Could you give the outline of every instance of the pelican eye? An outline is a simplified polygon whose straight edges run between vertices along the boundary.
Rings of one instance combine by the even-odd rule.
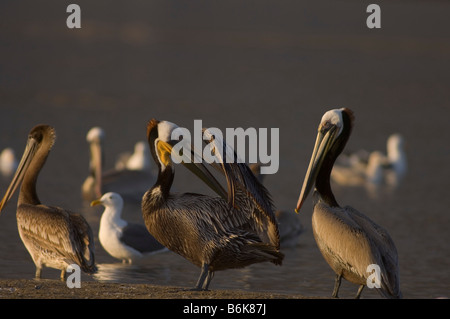
[[[325,133],[326,132],[330,130],[331,129],[337,125],[330,123],[332,122],[327,121],[323,123],[321,127],[321,132]]]
[[[29,135],[29,139],[32,139],[38,142],[39,144],[42,141],[43,137],[43,135],[41,133],[37,132],[35,133],[33,133]]]

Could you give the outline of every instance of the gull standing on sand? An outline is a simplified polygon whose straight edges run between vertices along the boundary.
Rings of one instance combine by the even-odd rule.
[[[90,206],[103,205],[105,208],[100,221],[99,236],[99,240],[104,249],[113,257],[122,260],[123,263],[131,263],[136,262],[146,257],[169,250],[162,245],[151,235],[143,224],[130,223],[122,219],[121,215],[123,207],[123,200],[119,194],[112,192],[105,194],[99,199],[92,202]]]

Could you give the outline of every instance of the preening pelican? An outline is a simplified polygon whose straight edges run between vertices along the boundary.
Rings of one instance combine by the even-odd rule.
[[[342,207],[337,203],[330,186],[330,174],[336,159],[342,151],[351,133],[354,119],[352,111],[346,108],[329,110],[323,116],[318,129],[318,133],[316,141],[297,205],[296,212],[300,210],[312,187],[315,183],[315,196],[312,220],[312,226],[315,239],[320,251],[327,262],[336,274],[336,278],[333,297],[338,297],[341,278],[360,285],[356,298],[359,298],[362,291],[366,285],[369,277],[373,278],[372,273],[368,272],[368,266],[375,265],[379,267],[379,272],[376,277],[380,280],[377,290],[381,295],[390,298],[400,298],[398,258],[396,248],[392,239],[386,230],[358,211],[348,206]]]
[[[281,248],[294,247],[298,245],[300,236],[303,233],[304,229],[303,225],[302,225],[298,216],[290,211],[282,210],[276,210],[275,214],[279,229],[280,243]],[[261,184],[262,182],[263,184],[264,176],[260,171],[261,164],[257,163],[254,163],[249,165],[252,172]]]
[[[90,174],[86,179],[82,186],[82,197],[87,201],[91,201],[100,198],[104,193],[113,191],[121,195],[124,201],[128,203],[140,204],[143,195],[148,188],[148,182],[156,179],[149,170],[112,169],[105,171],[103,170],[104,162],[103,151],[102,146],[105,135],[104,130],[99,127],[93,127],[88,133],[86,137],[90,148],[90,164],[89,162]]]
[[[21,184],[16,213],[19,233],[20,237],[31,256],[36,266],[36,278],[41,278],[41,271],[44,266],[61,270],[61,279],[64,280],[67,267],[72,264],[77,264],[85,273],[92,274],[97,270],[94,255],[94,240],[90,226],[82,216],[59,207],[48,206],[41,203],[36,192],[36,184],[38,175],[42,168],[55,141],[55,132],[53,128],[47,125],[37,125],[30,131],[24,153],[13,178],[0,204],[0,213],[14,193],[17,187]]]
[[[221,162],[221,172],[227,177],[228,187],[228,194],[202,163],[182,162],[222,197],[215,197],[192,193],[176,194],[170,193],[174,177],[174,164],[171,158],[172,149],[178,141],[171,140],[171,133],[178,126],[166,121],[159,121],[152,119],[147,126],[147,136],[151,153],[159,169],[157,181],[145,194],[142,201],[142,211],[145,223],[151,234],[163,245],[201,268],[201,273],[194,290],[207,290],[215,271],[233,268],[242,268],[254,263],[269,261],[277,265],[281,264],[284,256],[279,250],[279,237],[278,228],[268,192],[256,179],[246,164]],[[215,152],[221,143],[211,143],[215,146]]]
[[[169,250],[163,246],[151,235],[144,224],[130,223],[122,219],[121,215],[123,207],[123,200],[119,194],[112,192],[105,194],[99,199],[92,202],[90,206],[101,205],[106,206],[100,221],[99,234],[99,240],[104,249],[112,256],[130,264],[140,260],[145,257]]]

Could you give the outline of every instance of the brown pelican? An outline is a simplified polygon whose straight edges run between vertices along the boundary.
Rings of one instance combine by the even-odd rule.
[[[91,201],[100,198],[104,193],[112,191],[120,194],[126,203],[140,204],[143,195],[148,188],[148,182],[155,179],[149,170],[112,169],[105,171],[103,169],[104,160],[102,146],[105,134],[103,130],[99,127],[93,127],[88,133],[86,138],[89,144],[90,150],[90,164],[89,162],[90,173],[82,185],[82,197],[87,201]]]
[[[55,141],[55,132],[53,128],[47,125],[37,125],[30,131],[25,150],[16,172],[0,204],[0,213],[21,183],[16,214],[19,234],[26,248],[30,254],[36,266],[36,278],[41,278],[41,271],[44,266],[61,270],[61,279],[63,280],[68,266],[75,263],[85,272],[89,274],[96,272],[94,253],[94,241],[91,229],[87,222],[80,214],[76,214],[59,207],[48,206],[41,203],[36,192],[36,184],[39,172],[42,168]]]
[[[300,236],[303,232],[304,228],[299,219],[297,215],[292,213],[291,211],[281,210],[276,210],[275,214],[279,229],[280,240],[280,244],[281,248],[294,247],[298,245]],[[260,171],[261,164],[257,163],[253,163],[249,165],[252,172],[261,184],[262,182],[263,184],[264,176]]]
[[[99,240],[104,249],[112,256],[118,259],[121,259],[123,263],[130,263],[141,260],[144,257],[167,251],[167,249],[154,239],[143,224],[129,223],[121,218],[123,206],[123,199],[118,193],[110,192],[105,194],[99,199],[92,202],[90,206],[101,205],[106,206],[100,221],[99,234]]]
[[[268,192],[256,179],[246,164],[221,162],[222,172],[226,175],[229,189],[228,194],[202,163],[182,162],[222,197],[215,197],[192,193],[176,194],[170,193],[174,177],[174,164],[171,158],[171,151],[176,141],[171,139],[171,133],[178,126],[166,121],[159,121],[152,119],[147,126],[147,138],[152,155],[159,168],[158,178],[154,186],[145,193],[142,202],[142,210],[145,223],[151,234],[163,245],[202,269],[195,290],[207,290],[215,271],[245,267],[251,264],[268,261],[280,266],[284,256],[279,250],[279,237],[278,228]]]
[[[352,111],[346,108],[330,110],[324,114],[320,123],[315,145],[296,208],[297,213],[300,209],[313,185],[315,184],[315,200],[312,218],[312,227],[316,242],[324,258],[336,274],[336,278],[333,297],[338,297],[338,292],[341,280],[343,278],[360,286],[356,296],[358,299],[365,285],[374,278],[368,271],[370,265],[377,265],[380,273],[374,274],[380,279],[378,292],[385,297],[394,298],[400,298],[399,276],[397,251],[393,241],[386,230],[361,213],[349,206],[341,207],[337,202],[331,190],[330,183],[330,174],[336,159],[342,151],[350,135],[354,119]]]

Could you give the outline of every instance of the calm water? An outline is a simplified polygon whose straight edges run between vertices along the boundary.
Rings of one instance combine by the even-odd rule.
[[[382,190],[377,197],[369,196],[363,188],[334,187],[339,204],[353,206],[386,228],[394,239],[399,253],[401,286],[405,298],[432,298],[450,295],[449,212],[449,172],[450,154],[448,124],[450,113],[450,28],[447,14],[450,3],[403,1],[401,5],[380,2],[383,14],[382,30],[370,30],[365,27],[365,7],[352,1],[325,1],[321,4],[285,1],[227,2],[194,1],[182,5],[174,2],[134,1],[112,5],[105,1],[77,1],[82,9],[82,30],[67,30],[65,6],[51,1],[25,2],[1,1],[0,9],[0,148],[11,147],[21,156],[28,132],[35,124],[46,123],[55,126],[58,138],[38,181],[38,192],[42,202],[82,212],[97,234],[101,209],[88,207],[81,201],[80,187],[88,171],[88,149],[84,134],[95,124],[106,130],[106,166],[112,167],[119,153],[132,150],[134,143],[145,138],[146,124],[150,118],[167,119],[192,130],[194,119],[202,119],[204,127],[280,128],[280,168],[278,173],[267,177],[265,183],[272,194],[278,208],[292,211],[295,206],[314,143],[317,126],[323,113],[330,108],[345,106],[354,109],[357,123],[346,149],[385,150],[385,141],[390,134],[398,132],[404,135],[407,145],[409,171],[403,184],[393,192]],[[244,269],[218,272],[211,283],[211,289],[231,288],[302,294],[310,296],[330,296],[335,276],[318,251],[311,232],[311,203],[310,199],[298,217],[306,228],[297,247],[284,249],[286,257],[282,267],[262,263]],[[200,270],[174,253],[159,254],[142,265],[123,265],[107,255],[97,241],[96,252],[100,272],[90,280],[162,284],[191,288],[196,282]],[[35,268],[18,235],[15,218],[16,194],[0,217],[0,278],[33,278]],[[176,190],[204,192],[204,187],[180,166],[175,177]],[[353,297],[358,287],[343,281],[341,297]],[[125,218],[141,221],[140,210],[129,207]],[[49,269],[43,272],[45,278],[58,278],[60,272]],[[377,292],[365,289],[363,298],[378,298]],[[8,177],[0,181],[2,197],[9,182]]]

